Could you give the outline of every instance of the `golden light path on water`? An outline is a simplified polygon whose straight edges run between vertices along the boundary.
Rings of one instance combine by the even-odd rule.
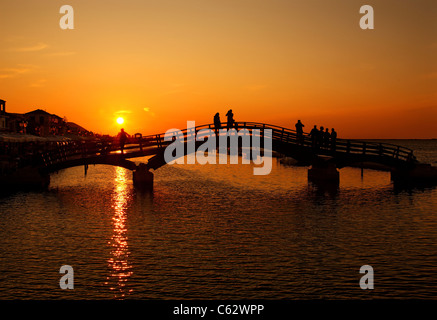
[[[115,182],[115,189],[112,198],[112,206],[114,210],[112,219],[113,227],[113,233],[111,239],[108,243],[111,248],[111,255],[108,261],[109,273],[106,283],[114,293],[114,298],[123,298],[134,290],[126,288],[126,286],[128,281],[132,274],[132,267],[129,261],[129,257],[130,253],[128,244],[128,240],[126,224],[127,215],[126,211],[130,199],[131,201],[128,186],[128,179],[129,179],[127,170],[116,166],[114,184]]]

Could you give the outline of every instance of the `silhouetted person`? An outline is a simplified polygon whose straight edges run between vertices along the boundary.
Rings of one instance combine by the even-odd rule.
[[[330,144],[330,135],[329,130],[327,127],[324,133],[324,137],[323,135],[325,146],[328,148]]]
[[[312,130],[311,130],[309,134],[311,138],[312,143],[312,147],[315,148],[317,147],[318,139],[320,133],[315,124]]]
[[[318,146],[323,147],[324,141],[324,128],[325,127],[321,126],[319,132],[318,139],[318,143],[317,141]]]
[[[337,133],[334,129],[333,127],[331,130],[331,146],[332,150],[335,150],[336,149],[336,145]]]
[[[232,110],[231,108],[227,113],[226,115],[227,117],[227,129],[233,128],[234,124],[235,120],[234,122]]]
[[[128,134],[124,131],[123,127],[118,135],[119,143],[120,143],[121,153],[124,153],[124,148],[126,141],[128,137]]]
[[[214,125],[216,134],[216,136],[221,128],[221,122],[219,113],[216,113],[214,117]]]
[[[300,143],[304,142],[303,141],[303,129],[304,125],[301,123],[301,119],[300,121],[299,119],[295,125],[296,131],[296,140]]]

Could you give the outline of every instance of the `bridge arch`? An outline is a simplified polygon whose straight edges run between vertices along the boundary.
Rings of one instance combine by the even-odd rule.
[[[300,138],[294,130],[269,124],[253,122],[236,122],[234,128],[238,130],[247,128],[251,136],[256,128],[262,142],[266,132],[271,132],[272,146],[272,151],[288,157],[292,157],[302,164],[315,165],[320,162],[320,158],[327,157],[339,168],[359,163],[375,163],[391,169],[397,169],[408,170],[415,167],[418,163],[410,149],[395,145],[357,140],[336,139],[335,143],[326,143],[315,144],[307,133]],[[151,156],[147,164],[147,169],[157,169],[166,164],[164,157],[164,150],[172,142],[164,139],[165,133],[152,135],[138,135],[128,140],[123,153],[120,153],[120,149],[115,140],[110,141],[72,142],[61,145],[57,150],[53,150],[43,154],[43,167],[48,173],[71,167],[93,164],[102,164],[118,166],[134,171],[138,168],[129,158]],[[197,134],[203,129],[209,129],[217,133],[213,124],[208,124],[189,128],[179,131],[184,142],[184,156],[190,153],[187,149],[186,144],[190,139],[195,141],[194,153],[204,141],[196,141]],[[226,128],[226,123],[222,123],[222,127]]]
[[[94,165],[108,165],[122,167],[133,171],[136,170],[137,166],[133,161],[128,160],[121,157],[117,157],[105,156],[107,157],[84,158],[74,159],[68,160],[54,164],[42,170],[46,173],[51,173],[70,168],[79,166]]]

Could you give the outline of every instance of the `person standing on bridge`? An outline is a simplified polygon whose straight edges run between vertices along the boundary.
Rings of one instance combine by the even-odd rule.
[[[314,126],[309,135],[310,135],[312,143],[312,146],[315,150],[317,147],[317,145],[319,138],[318,138],[320,133],[315,124]]]
[[[336,145],[337,133],[334,129],[333,127],[331,130],[331,149],[334,150],[336,149]]]
[[[221,122],[219,113],[217,112],[214,117],[214,124],[216,135],[218,135],[219,131],[221,128]]]
[[[117,137],[119,140],[120,147],[122,155],[124,152],[124,148],[126,141],[128,137],[128,135],[124,130],[124,128],[121,128],[121,130]]]
[[[226,117],[227,115],[227,128],[229,131],[229,129],[234,127],[234,122],[232,109],[231,109],[227,112]]]
[[[326,129],[323,137],[325,146],[327,148],[329,148],[330,144],[330,140],[331,136],[329,132],[329,130],[327,127]]]
[[[296,131],[296,139],[299,144],[302,144],[303,142],[303,129],[304,125],[302,123],[299,119],[295,125]]]
[[[323,147],[324,143],[324,128],[325,127],[321,126],[319,132],[318,139],[317,143],[319,147]]]

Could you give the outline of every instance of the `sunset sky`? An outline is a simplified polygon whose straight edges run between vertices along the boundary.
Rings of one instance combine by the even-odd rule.
[[[307,132],[314,124],[337,128],[340,137],[355,138],[437,138],[437,0],[331,0],[147,0],[101,1],[79,0],[57,1],[52,0],[26,1],[19,0],[0,2],[0,98],[7,101],[7,112],[27,112],[38,108],[63,116],[94,132],[114,134],[123,126],[128,133],[150,134],[163,132],[171,128],[185,128],[187,119],[200,124],[211,123],[215,113],[219,111],[223,122],[228,108],[233,108],[235,121],[255,121],[293,127],[297,119],[301,119]],[[363,30],[359,28],[360,6],[372,5],[375,11],[375,30]],[[59,8],[66,3],[74,8],[74,30],[61,30]],[[119,117],[126,119],[122,126],[115,121]]]

